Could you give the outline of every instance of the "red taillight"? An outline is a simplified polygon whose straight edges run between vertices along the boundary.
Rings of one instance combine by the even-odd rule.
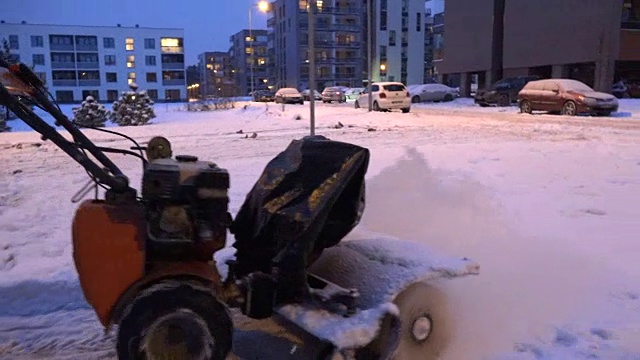
[[[385,99],[386,98],[386,94],[384,93],[380,93],[379,97],[382,99]]]

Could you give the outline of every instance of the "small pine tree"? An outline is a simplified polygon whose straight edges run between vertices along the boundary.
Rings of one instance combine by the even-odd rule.
[[[103,105],[95,101],[95,99],[91,96],[87,96],[80,106],[72,109],[74,116],[73,123],[80,127],[102,127],[104,126],[108,116],[108,112]]]
[[[112,111],[110,114],[110,120],[121,126],[134,126],[145,125],[152,119],[156,117],[153,107],[154,103],[148,95],[146,91],[137,91],[138,86],[135,82],[130,85],[131,91],[123,92],[119,100],[114,102]]]

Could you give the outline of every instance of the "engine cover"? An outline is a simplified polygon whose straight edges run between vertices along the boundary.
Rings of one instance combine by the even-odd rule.
[[[227,171],[210,162],[199,161],[196,157],[181,155],[174,159],[168,158],[156,159],[148,163],[143,174],[142,187],[142,196],[146,209],[148,241],[148,251],[163,258],[178,257],[182,259],[194,257],[209,260],[214,252],[225,246],[227,228],[230,226],[231,217],[228,211],[228,202],[229,176]]]

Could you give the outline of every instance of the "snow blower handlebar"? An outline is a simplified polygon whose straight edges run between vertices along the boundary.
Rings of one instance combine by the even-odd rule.
[[[98,181],[117,193],[126,193],[132,190],[129,186],[129,180],[115,164],[64,115],[56,104],[49,99],[48,93],[44,88],[44,84],[31,69],[22,63],[10,64],[0,57],[0,104],[7,107],[33,129],[43,135],[43,140],[50,140],[87,170]],[[53,116],[56,121],[56,125],[62,126],[73,136],[75,143],[70,142],[61,135],[51,126],[34,113],[30,108],[20,101],[21,97],[27,98],[35,104]],[[87,149],[107,170],[104,169],[91,159],[80,149]]]

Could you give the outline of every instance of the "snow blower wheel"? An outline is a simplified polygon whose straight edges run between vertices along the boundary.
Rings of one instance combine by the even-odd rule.
[[[447,347],[450,340],[452,328],[444,292],[435,287],[424,283],[417,283],[412,285],[399,294],[394,301],[400,311],[401,327],[400,340],[397,348],[393,356],[393,360],[424,360],[437,359]]]
[[[141,292],[125,311],[119,325],[117,340],[117,351],[119,360],[225,360],[232,347],[233,324],[226,306],[218,301],[210,290],[200,285],[176,281],[158,283]]]

